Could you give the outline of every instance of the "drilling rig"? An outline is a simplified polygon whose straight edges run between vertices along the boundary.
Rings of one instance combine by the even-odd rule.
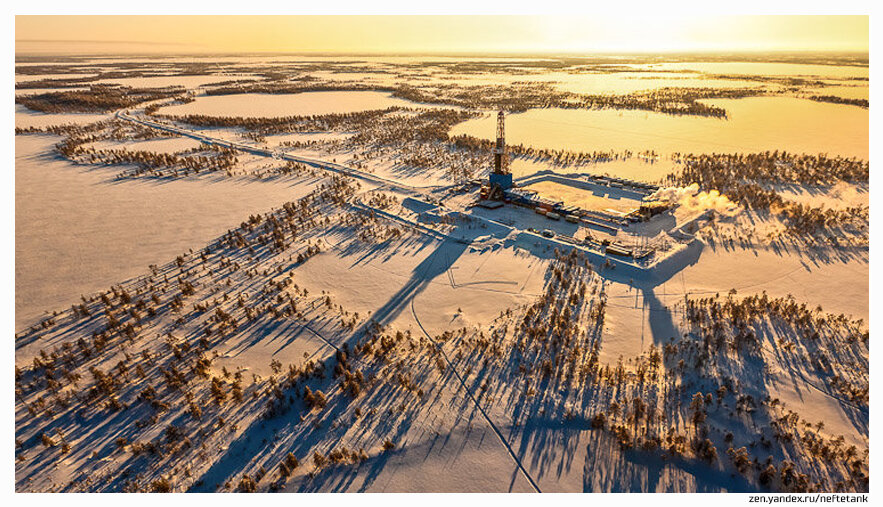
[[[513,179],[508,167],[508,161],[506,151],[505,139],[504,112],[500,110],[497,116],[496,142],[494,150],[494,168],[489,177],[489,184],[487,188],[486,198],[494,200],[502,200],[505,191],[513,187]]]

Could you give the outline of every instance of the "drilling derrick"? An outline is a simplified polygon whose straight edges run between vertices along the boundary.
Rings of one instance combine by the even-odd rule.
[[[504,191],[509,190],[513,185],[513,179],[509,171],[506,153],[504,126],[504,113],[501,109],[497,116],[496,143],[494,149],[494,167],[489,177],[487,197],[491,199],[503,200]]]
[[[504,113],[501,109],[497,116],[496,143],[494,154],[494,174],[508,174],[506,155],[504,123]]]

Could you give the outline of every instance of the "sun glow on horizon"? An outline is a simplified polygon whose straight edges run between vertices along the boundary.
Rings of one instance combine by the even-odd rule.
[[[16,16],[16,54],[47,53],[311,53],[572,53],[746,51],[838,51],[867,52],[869,48],[869,16],[539,16]]]

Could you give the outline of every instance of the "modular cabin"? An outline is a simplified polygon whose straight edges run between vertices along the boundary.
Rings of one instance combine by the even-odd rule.
[[[609,245],[606,249],[606,253],[612,255],[623,257],[632,257],[632,251],[613,245]]]

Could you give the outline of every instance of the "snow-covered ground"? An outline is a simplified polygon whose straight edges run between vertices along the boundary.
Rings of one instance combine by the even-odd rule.
[[[176,137],[177,138],[165,138],[145,140],[125,141],[112,141],[104,140],[93,143],[88,146],[97,150],[118,149],[132,151],[140,151],[169,154],[192,149],[200,147],[201,143],[193,139]]]
[[[609,109],[589,110],[548,108],[530,110],[507,117],[507,142],[545,148],[590,152],[597,151],[630,151],[636,154],[651,149],[665,158],[673,153],[718,153],[772,151],[784,147],[795,153],[823,153],[868,159],[868,110],[856,107],[816,102],[785,96],[768,96],[733,99],[708,99],[700,102],[726,109],[728,115],[726,119],[667,114],[634,110],[624,111]],[[490,140],[494,134],[494,114],[458,124],[452,131],[452,135],[466,134]]]
[[[393,107],[415,107],[419,105],[409,101],[392,97],[389,93],[369,91],[333,91],[329,92],[310,92],[294,94],[242,94],[207,96],[200,96],[190,103],[161,108],[160,113],[174,116],[193,115],[248,117],[277,117],[348,113]]]
[[[821,187],[817,186],[784,186],[774,189],[786,199],[813,207],[838,208],[861,206],[865,206],[869,204],[870,193],[867,185],[863,184],[859,185],[841,182],[832,186]]]
[[[63,138],[46,134],[16,135],[16,491],[369,491],[376,492],[787,491],[868,490],[868,247],[801,243],[799,238],[770,239],[782,222],[772,214],[743,209],[694,223],[701,229],[677,245],[677,259],[655,270],[629,269],[522,231],[529,227],[578,236],[580,225],[551,221],[524,208],[471,209],[477,190],[449,193],[454,179],[444,166],[405,162],[393,146],[347,146],[355,131],[304,132],[259,136],[238,128],[201,128],[204,134],[336,164],[334,171],[237,151],[231,168],[197,173],[132,173],[133,165],[104,165],[72,150],[67,160],[54,146]],[[621,161],[565,167],[520,158],[512,164],[517,178],[554,167],[565,172],[606,172],[646,180],[660,179],[674,164],[664,157],[653,165],[635,156]],[[289,110],[221,96],[217,110],[200,109],[210,97],[160,111],[263,116],[353,109],[353,103],[325,99]],[[82,145],[86,149],[150,152],[170,157],[201,146],[194,139],[174,136],[120,141],[109,135],[134,126],[120,121]],[[870,203],[868,185],[839,183],[831,187],[775,186],[777,194],[806,205],[841,209]],[[621,233],[630,238],[675,230],[704,211],[684,208]],[[108,115],[40,115],[16,106],[16,126],[43,126],[108,119]],[[788,98],[788,107],[836,111],[841,122],[867,111]],[[644,112],[591,111],[589,116],[638,123]],[[677,117],[657,121],[668,125],[727,121]],[[866,137],[841,144],[846,151],[867,150]],[[799,147],[818,138],[813,132],[787,138]],[[436,155],[450,155],[438,140],[422,145]],[[736,116],[758,104],[734,101]],[[206,147],[197,156],[223,158]]]
[[[15,111],[15,128],[43,127],[68,124],[89,124],[109,118],[109,115],[80,113],[42,113],[32,111],[19,104],[16,104]]]
[[[115,169],[94,169],[60,160],[52,149],[59,138],[55,136],[16,136],[16,327],[21,329],[47,311],[61,309],[78,300],[81,294],[88,294],[139,274],[150,264],[163,262],[189,248],[196,248],[225,231],[252,213],[265,211],[297,196],[311,188],[293,180],[268,183],[244,180],[151,182],[114,182]],[[176,142],[181,140],[163,139],[159,141],[144,141],[132,144]]]

